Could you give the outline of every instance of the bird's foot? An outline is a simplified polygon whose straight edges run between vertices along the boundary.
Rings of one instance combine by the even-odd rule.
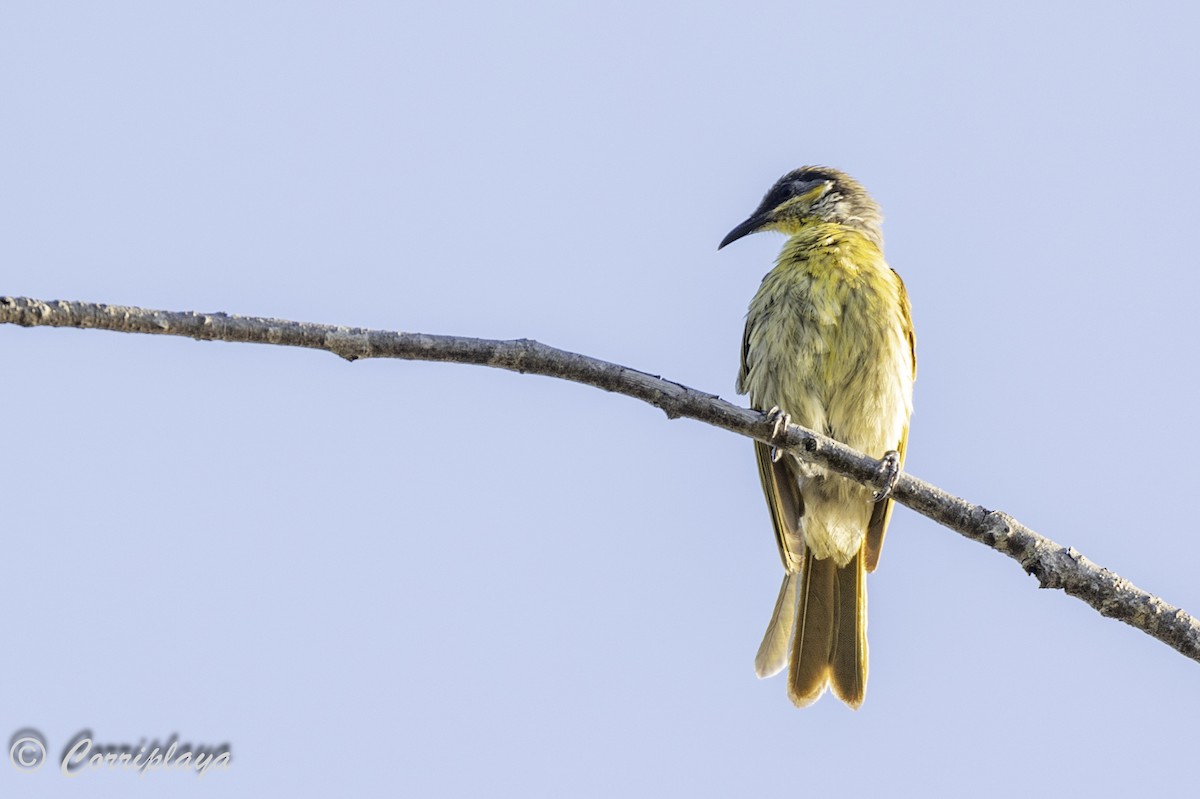
[[[779,406],[774,406],[767,412],[768,420],[773,423],[772,438],[774,442],[771,449],[771,460],[774,464],[781,459],[784,453],[778,446],[786,434],[787,427],[791,424],[791,418],[789,414],[783,412]]]
[[[899,478],[901,457],[897,451],[893,450],[885,453],[881,459],[879,468],[876,475],[876,483],[879,487],[874,493],[873,498],[876,503],[883,501],[890,496]]]

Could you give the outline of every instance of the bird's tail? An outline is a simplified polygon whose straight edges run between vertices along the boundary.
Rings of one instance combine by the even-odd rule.
[[[818,559],[806,548],[801,571],[785,575],[773,616],[756,659],[756,671],[760,677],[770,676],[781,670],[788,660],[790,638],[789,698],[798,706],[810,705],[830,686],[837,697],[855,709],[861,705],[865,697],[868,664],[866,630],[866,575],[864,553],[861,549],[849,563],[839,568],[832,559]]]

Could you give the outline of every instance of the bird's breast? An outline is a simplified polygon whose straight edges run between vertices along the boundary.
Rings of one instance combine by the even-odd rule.
[[[739,387],[757,408],[781,407],[799,425],[810,427],[874,456],[897,446],[911,411],[912,360],[902,283],[873,245],[806,244],[792,239],[785,248],[776,267],[766,276],[751,304],[747,319],[745,367]]]

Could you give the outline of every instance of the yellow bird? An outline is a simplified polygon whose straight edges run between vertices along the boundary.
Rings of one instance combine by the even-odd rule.
[[[720,247],[757,231],[774,230],[789,236],[773,269],[766,275],[748,310],[737,390],[748,394],[753,408],[772,411],[781,425],[790,420],[884,461],[894,481],[906,448],[916,362],[909,302],[902,281],[883,259],[880,209],[858,182],[835,169],[805,166],[784,176],[772,187],[752,216],[727,234]],[[777,603],[754,665],[759,678],[770,677],[789,665],[788,695],[798,707],[813,703],[828,688],[854,709],[864,701],[867,677],[866,573],[876,568],[892,507],[886,491],[876,492],[756,441],[758,467],[785,572]]]

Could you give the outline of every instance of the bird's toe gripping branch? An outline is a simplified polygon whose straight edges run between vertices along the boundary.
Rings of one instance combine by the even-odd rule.
[[[785,437],[787,428],[791,423],[791,419],[790,415],[783,412],[779,406],[773,406],[767,413],[768,420],[773,423],[772,438],[774,442],[782,443],[781,439]],[[783,456],[783,451],[776,444],[772,446],[771,455],[771,461],[774,463],[778,462]]]
[[[873,497],[875,502],[881,502],[890,496],[900,476],[900,469],[901,457],[898,451],[893,450],[885,453],[881,459],[879,468],[876,475],[876,485],[880,486],[875,490]]]

